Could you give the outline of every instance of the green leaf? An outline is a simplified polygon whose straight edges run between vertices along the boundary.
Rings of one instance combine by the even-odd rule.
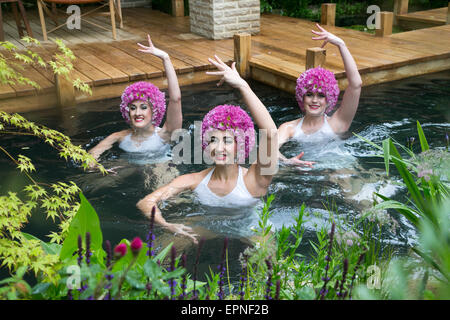
[[[411,208],[404,204],[400,202],[393,200],[375,192],[374,194],[384,200],[384,202],[378,204],[373,207],[375,209],[385,210],[386,209],[394,209],[397,211],[410,221],[413,225],[417,227],[420,221],[418,216],[416,216],[420,214],[418,212],[411,209]]]
[[[417,127],[419,138],[420,143],[422,152],[429,150],[429,146],[419,121],[417,121]]]
[[[173,242],[171,242],[168,246],[159,253],[153,260],[156,261],[160,260],[161,262],[163,261],[170,250],[173,244]]]
[[[22,232],[23,235],[25,239],[30,240],[36,240],[40,241],[40,243],[44,251],[48,254],[59,255],[62,247],[60,244],[52,243],[47,243],[32,235],[27,233]]]
[[[81,202],[79,210],[73,218],[68,231],[68,234],[62,245],[60,254],[60,258],[62,261],[72,257],[73,253],[78,250],[78,236],[80,235],[84,241],[86,233],[90,231],[91,239],[91,250],[98,259],[99,263],[103,263],[103,259],[106,254],[102,248],[103,239],[98,216],[94,208],[90,204],[81,192],[79,194]]]
[[[389,170],[390,152],[389,143],[389,139],[384,139],[382,143],[383,148],[384,162],[385,160],[386,175],[389,176]]]
[[[408,170],[406,166],[402,161],[402,158],[398,151],[391,140],[389,138],[390,154],[394,155],[391,159],[393,163],[394,163],[411,195],[412,199],[420,210],[429,216],[429,213],[425,203],[422,195],[412,175]]]

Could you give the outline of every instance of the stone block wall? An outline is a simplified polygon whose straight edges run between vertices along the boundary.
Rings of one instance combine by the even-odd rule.
[[[235,33],[246,32],[252,34],[260,33],[260,0],[189,0],[189,6],[190,24],[191,32],[204,36],[211,39],[219,39],[232,38]]]

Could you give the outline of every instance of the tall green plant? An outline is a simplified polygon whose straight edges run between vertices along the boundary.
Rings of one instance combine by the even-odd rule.
[[[381,151],[384,159],[387,174],[389,175],[390,164],[394,164],[409,195],[405,202],[394,200],[377,193],[374,193],[383,200],[373,208],[382,210],[393,209],[406,218],[415,228],[419,236],[419,244],[411,249],[423,260],[423,262],[439,274],[438,278],[443,285],[445,296],[447,296],[450,283],[449,257],[450,253],[450,235],[449,231],[450,217],[448,213],[448,204],[450,200],[450,156],[447,149],[431,150],[420,123],[417,120],[417,129],[421,153],[417,155],[412,150],[412,139],[406,147],[394,142],[389,138],[383,141],[381,147],[361,137],[359,137]],[[396,147],[397,144],[405,154],[409,155],[409,159],[404,159]],[[391,272],[397,272],[398,268],[393,266]]]

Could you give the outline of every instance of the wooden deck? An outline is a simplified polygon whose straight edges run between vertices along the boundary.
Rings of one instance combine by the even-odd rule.
[[[153,56],[139,52],[136,42],[146,42],[146,34],[150,33],[156,46],[168,52],[176,69],[181,86],[204,82],[215,81],[216,78],[205,75],[205,70],[212,68],[206,59],[216,54],[229,63],[233,58],[233,39],[214,41],[189,33],[189,17],[172,17],[166,14],[146,8],[123,8],[124,28],[118,32],[118,41],[112,41],[110,33],[93,27],[82,25],[81,30],[60,30],[54,36],[63,38],[68,46],[76,56],[74,76],[84,80],[92,86],[93,96],[77,93],[76,102],[82,102],[120,96],[124,88],[132,82],[139,80],[147,80],[162,88],[167,87],[161,61]],[[395,80],[411,76],[450,69],[450,24],[438,27],[402,33],[383,38],[357,31],[336,27],[328,27],[330,31],[344,39],[356,61],[365,85]],[[305,70],[305,53],[308,48],[322,45],[312,39],[310,30],[314,28],[314,23],[304,20],[273,15],[261,15],[261,33],[252,37],[251,76],[257,80],[293,93],[297,76]],[[37,67],[27,67],[24,74],[41,85],[39,92],[30,86],[20,85],[0,85],[0,109],[10,112],[21,112],[56,106],[57,102],[53,74],[49,71],[43,71]],[[346,86],[345,73],[338,50],[333,45],[326,45],[327,54],[325,67],[335,72],[341,88]],[[5,27],[6,39],[18,45],[23,45],[18,36],[14,21],[10,19]],[[27,12],[36,39],[42,40],[39,20],[35,12]],[[46,59],[51,59],[56,47],[49,42],[44,44],[38,51]],[[99,17],[97,21],[108,25],[108,17]]]
[[[447,20],[448,7],[440,8],[422,11],[410,12],[406,14],[400,14],[396,16],[398,23],[403,29],[410,30],[433,27],[438,26],[445,25]]]
[[[450,25],[399,33],[382,38],[362,32],[338,27],[326,27],[327,30],[342,38],[346,43],[356,62],[363,81],[363,85],[368,85],[395,80],[411,76],[450,69]],[[305,71],[306,48],[321,46],[322,43],[311,39],[312,34],[310,30],[315,29],[315,24],[309,21],[272,15],[263,15],[261,22],[261,31],[259,35],[252,37],[252,57],[250,61],[252,78],[262,82],[291,92],[295,91],[295,81],[301,72]],[[327,44],[326,62],[324,67],[334,72],[341,89],[347,86],[343,63],[338,50],[335,46]]]

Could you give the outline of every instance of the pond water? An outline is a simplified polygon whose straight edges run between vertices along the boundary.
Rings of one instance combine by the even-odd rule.
[[[309,239],[315,240],[315,231],[322,226],[330,226],[330,212],[325,208],[331,208],[335,216],[344,221],[343,228],[350,228],[354,218],[370,207],[373,190],[400,200],[406,193],[395,184],[396,176],[386,178],[382,161],[368,145],[352,134],[354,132],[377,143],[390,136],[403,144],[408,137],[417,137],[416,120],[420,120],[431,147],[443,147],[445,133],[450,131],[450,72],[442,72],[363,88],[359,108],[348,134],[341,140],[318,146],[289,142],[280,149],[286,155],[293,156],[304,150],[304,159],[318,162],[312,169],[280,168],[269,189],[269,194],[276,195],[272,204],[273,214],[270,221],[275,229],[292,224],[303,202],[309,214],[302,250],[306,253],[310,249],[307,245]],[[31,158],[37,169],[35,179],[42,182],[73,181],[80,187],[99,215],[104,237],[114,244],[125,238],[131,239],[138,235],[144,240],[148,232],[148,221],[136,208],[137,201],[180,174],[196,172],[206,168],[206,164],[171,164],[170,155],[159,155],[157,159],[145,155],[127,154],[116,146],[102,155],[101,162],[107,168],[118,166],[117,175],[102,176],[98,173],[86,173],[72,163],[60,160],[52,148],[30,137],[2,137],[1,145],[13,155],[22,154]],[[189,192],[162,204],[161,209],[167,221],[191,226],[206,239],[200,260],[199,277],[219,264],[224,238],[230,237],[229,258],[232,278],[237,279],[240,268],[237,256],[249,245],[250,227],[257,225],[257,215],[251,211],[241,212],[213,209],[199,205]],[[28,119],[60,131],[71,137],[74,143],[89,149],[110,133],[127,128],[119,111],[119,98],[104,101],[84,104],[61,111],[51,110],[22,114]],[[200,120],[214,106],[220,104],[242,104],[239,93],[225,86],[218,89],[214,83],[182,87],[183,127],[194,132],[193,122]],[[277,126],[282,123],[299,117],[300,113],[294,95],[251,81],[251,86],[269,110]],[[415,235],[410,225],[402,217],[394,216],[398,224],[396,231],[383,234],[383,240],[393,245],[398,253],[414,242]],[[7,157],[0,157],[0,189],[3,194],[8,190],[17,190],[27,182],[23,177],[19,177]],[[191,267],[195,257],[196,247],[184,238],[174,237],[156,226],[157,244],[162,248],[173,240],[178,250],[187,252]],[[49,232],[49,222],[36,213],[25,230],[43,239]],[[417,141],[413,148],[419,149]]]

